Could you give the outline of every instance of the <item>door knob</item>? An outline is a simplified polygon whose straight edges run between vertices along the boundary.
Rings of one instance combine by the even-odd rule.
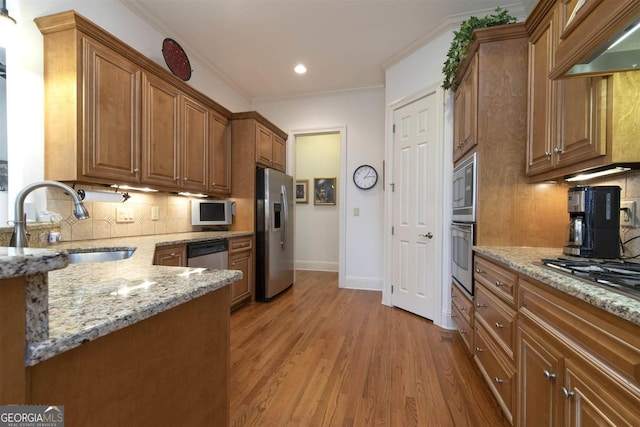
[[[432,239],[433,238],[433,234],[430,232],[426,233],[428,234],[419,234],[418,237],[425,237],[429,239]]]

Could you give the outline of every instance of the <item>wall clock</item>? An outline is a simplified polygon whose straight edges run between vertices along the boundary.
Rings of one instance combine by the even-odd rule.
[[[189,80],[192,72],[189,60],[186,53],[176,41],[170,38],[165,38],[162,45],[162,53],[169,70],[176,76],[185,81]]]
[[[353,178],[355,184],[358,188],[366,190],[373,188],[376,184],[378,179],[378,174],[375,168],[369,165],[361,165],[354,171]]]

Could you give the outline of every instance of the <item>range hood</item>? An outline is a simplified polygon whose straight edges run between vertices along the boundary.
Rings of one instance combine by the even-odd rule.
[[[640,70],[640,16],[636,16],[631,22],[604,42],[600,47],[596,49],[582,61],[575,65],[566,72],[566,76],[572,76],[586,74],[595,75],[619,71]]]

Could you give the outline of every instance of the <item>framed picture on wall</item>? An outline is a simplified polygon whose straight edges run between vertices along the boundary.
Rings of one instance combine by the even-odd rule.
[[[334,177],[332,178],[314,178],[314,205],[336,205],[336,178]]]
[[[296,188],[295,197],[296,203],[308,203],[308,188],[309,180],[296,180]]]

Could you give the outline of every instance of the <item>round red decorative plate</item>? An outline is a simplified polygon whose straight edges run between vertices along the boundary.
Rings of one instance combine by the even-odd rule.
[[[165,38],[162,45],[162,50],[163,56],[168,67],[173,74],[185,81],[189,80],[192,72],[189,60],[185,52],[179,44],[174,40],[170,38]]]

